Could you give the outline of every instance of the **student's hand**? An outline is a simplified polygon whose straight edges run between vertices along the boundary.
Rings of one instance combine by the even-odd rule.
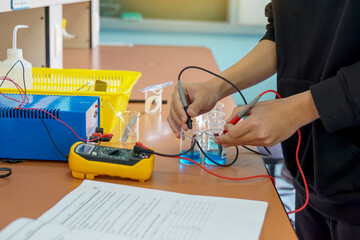
[[[310,91],[309,91],[286,98],[267,101],[259,102],[248,112],[248,116],[246,119],[239,121],[236,125],[226,124],[225,128],[229,133],[215,138],[215,142],[226,147],[237,145],[268,146],[272,146],[280,142],[285,140],[295,133],[300,127],[313,121],[319,117],[318,113],[315,107]],[[234,118],[239,113],[244,106],[235,108],[233,113],[227,122]]]
[[[205,113],[211,110],[219,99],[219,95],[218,88],[212,82],[208,81],[203,83],[194,83],[188,84],[184,83],[182,84],[186,98],[188,103],[188,107],[187,111],[190,117],[194,117]],[[186,131],[188,130],[188,126],[186,125],[187,117],[182,104],[178,90],[178,86],[176,85],[172,94],[172,96],[169,115],[168,114],[167,120],[172,130],[178,139],[180,136],[180,130],[181,128]]]

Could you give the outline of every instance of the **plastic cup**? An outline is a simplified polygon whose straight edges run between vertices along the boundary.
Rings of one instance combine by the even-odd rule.
[[[199,115],[201,116],[195,116],[197,117],[193,118],[192,127],[193,130],[202,131],[206,130],[206,126],[204,118],[204,115]]]
[[[180,149],[181,157],[189,158],[190,159],[200,164],[201,164],[202,160],[202,154],[200,151],[199,147],[195,144],[194,148],[189,151],[188,151],[191,147],[193,143],[194,140],[197,140],[202,147],[203,143],[203,133],[200,131],[195,130],[191,130],[186,132],[181,130],[180,135]],[[181,164],[189,165],[193,165],[196,164],[188,160],[182,159],[179,160]]]
[[[223,130],[224,128],[225,123],[226,125],[226,121],[222,119],[210,118],[209,118],[205,121],[206,125],[206,128],[207,130],[212,129],[219,129]]]
[[[225,118],[225,113],[221,111],[217,111],[213,110],[209,112],[206,115],[206,119],[215,119],[224,120]]]
[[[205,164],[212,165],[216,165],[216,163],[221,164],[225,164],[226,162],[227,153],[225,148],[222,148],[222,146],[215,143],[214,140],[215,136],[222,134],[223,129],[210,129],[205,131],[205,150],[206,156],[204,156],[204,160]],[[212,159],[210,161],[209,157],[210,158]]]
[[[223,112],[224,104],[220,102],[217,102],[215,106],[212,111],[218,111]]]
[[[138,141],[139,139],[139,122],[140,112],[134,111],[121,111],[117,113],[119,120],[119,140],[121,143],[132,144]]]
[[[160,113],[162,108],[162,89],[157,89],[159,90],[150,90],[145,92],[145,112],[149,114],[153,114]]]

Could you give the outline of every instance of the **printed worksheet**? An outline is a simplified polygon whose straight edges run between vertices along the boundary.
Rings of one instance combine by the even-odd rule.
[[[89,235],[98,239],[131,239],[135,240],[142,239],[156,240],[183,239],[195,240],[202,239],[258,239],[260,234],[268,203],[265,202],[228,198],[201,196],[176,193],[172,192],[126,186],[122,185],[85,180],[82,184],[66,196],[52,208],[36,220],[37,224],[43,226],[39,229],[54,228],[59,225],[59,232],[67,235],[67,239],[82,239],[79,237]],[[0,233],[0,238],[6,233],[6,229]],[[77,234],[77,238],[70,238],[71,234]],[[38,238],[23,238],[26,239],[41,239],[38,234]],[[9,237],[3,239],[22,239]]]

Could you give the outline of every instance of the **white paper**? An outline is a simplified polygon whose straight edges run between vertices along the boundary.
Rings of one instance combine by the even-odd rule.
[[[13,222],[3,230],[0,234],[0,239],[3,240],[53,240],[67,239],[65,240],[117,240],[116,236],[112,236],[106,234],[83,230],[74,229],[63,226],[55,225],[34,220],[26,218],[20,218]]]
[[[187,240],[236,239],[245,239],[250,240],[259,238],[267,207],[266,202],[227,198],[201,196],[175,193],[157,190],[131,187],[115,184],[84,180],[80,186],[65,197],[36,221],[46,222],[53,226],[59,225],[65,229],[78,230],[77,234],[85,234],[86,231],[99,233],[106,239],[115,236],[119,239],[130,239],[135,240],[139,239],[164,240],[175,239]]]

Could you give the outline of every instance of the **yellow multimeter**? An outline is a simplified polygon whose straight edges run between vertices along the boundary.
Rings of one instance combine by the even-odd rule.
[[[89,179],[94,179],[94,177],[100,175],[115,176],[123,178],[128,178],[144,182],[150,178],[154,167],[154,154],[140,153],[136,153],[132,150],[91,144],[87,144],[82,142],[77,142],[71,147],[68,162],[74,178]]]

